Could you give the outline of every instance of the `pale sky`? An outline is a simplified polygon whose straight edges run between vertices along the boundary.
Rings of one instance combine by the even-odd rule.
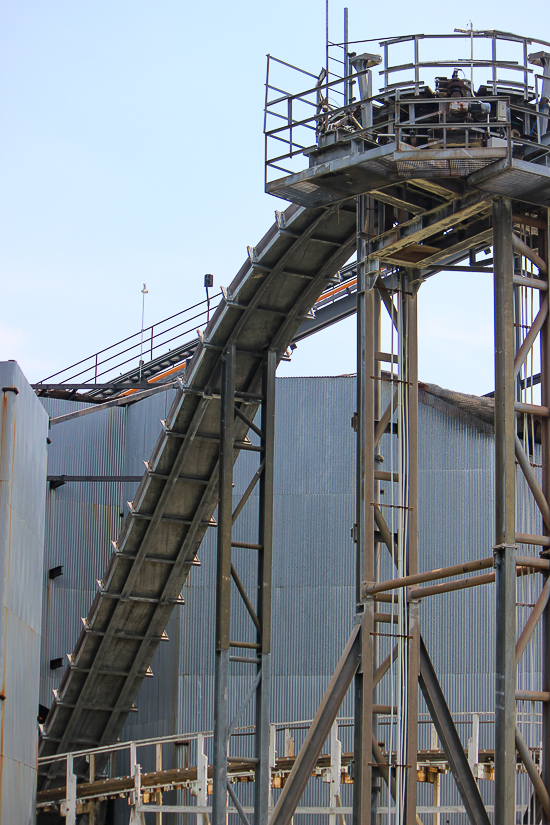
[[[247,245],[255,245],[272,224],[274,211],[287,205],[263,192],[263,101],[267,52],[317,74],[324,62],[325,0],[280,0],[275,4],[236,0],[232,3],[164,0],[2,0],[0,24],[1,187],[0,204],[0,272],[2,291],[0,322],[0,360],[15,359],[33,382],[140,329],[142,286],[147,282],[146,326],[204,298],[203,273],[213,273],[216,286],[229,284],[245,258]],[[468,392],[487,392],[493,387],[492,322],[492,288],[489,275],[441,274],[420,289],[420,378]],[[546,0],[531,0],[528,18],[518,17],[518,3],[465,0],[460,4],[415,5],[405,0],[373,4],[348,0],[351,39],[379,38],[416,32],[449,33],[456,27],[493,28],[550,39],[550,17]],[[291,363],[280,366],[280,375],[337,374],[355,371],[354,319],[300,344]],[[341,40],[344,2],[330,0],[331,39]]]

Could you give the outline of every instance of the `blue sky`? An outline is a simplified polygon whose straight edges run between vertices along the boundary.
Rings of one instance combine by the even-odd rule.
[[[30,380],[37,380],[139,329],[141,318],[141,286],[147,281],[146,325],[203,298],[203,273],[213,272],[216,285],[229,284],[245,258],[247,245],[257,244],[283,203],[263,193],[263,144],[262,125],[266,52],[317,73],[324,61],[325,0],[269,3],[177,2],[173,0],[4,0],[0,7],[0,96],[1,116],[0,275],[3,289],[0,319],[0,359],[16,358]],[[492,388],[491,285],[484,276],[442,274],[420,289],[421,379],[472,392],[485,392]],[[547,2],[531,2],[528,24],[517,20],[517,4],[469,0],[457,6],[415,6],[401,0],[386,5],[349,1],[351,38],[383,37],[412,32],[450,32],[455,27],[496,28],[550,38]],[[348,321],[298,346],[291,364],[281,365],[280,374],[339,374],[355,370],[354,321]],[[344,3],[330,1],[331,38],[341,39]]]

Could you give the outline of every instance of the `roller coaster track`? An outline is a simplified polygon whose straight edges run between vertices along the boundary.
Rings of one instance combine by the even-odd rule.
[[[220,419],[219,391],[221,355],[230,341],[237,347],[236,388],[247,418],[252,419],[258,406],[261,368],[267,350],[275,350],[280,360],[313,304],[356,248],[356,209],[353,199],[328,208],[312,209],[290,205],[250,254],[214,314],[185,370],[182,388],[178,390],[108,564],[54,700],[43,728],[39,755],[46,756],[114,741],[121,731],[144,677],[151,675],[150,664],[186,580],[205,532],[212,524],[217,501]],[[235,453],[250,446],[246,438],[247,424],[235,419]]]
[[[185,368],[182,380],[110,559],[87,617],[43,728],[39,754],[44,757],[112,743],[118,737],[144,678],[151,675],[150,664],[175,605],[181,602],[181,592],[206,531],[215,524],[212,518],[217,505],[220,443],[220,383],[222,355],[230,343],[236,346],[236,397],[242,407],[234,425],[236,458],[239,451],[254,448],[245,436],[259,406],[262,368],[268,351],[275,351],[279,362],[292,341],[316,331],[316,321],[307,313],[357,248],[356,200],[349,199],[327,207],[312,208],[290,205],[253,250],[216,309]],[[391,287],[392,266],[427,239],[439,246],[419,247],[430,252],[424,276],[462,260],[469,251],[484,249],[493,234],[485,198],[475,192],[461,199],[449,191],[445,199],[440,188],[434,207],[369,239],[373,257],[387,273],[384,280]],[[338,318],[351,313],[355,295],[350,293],[347,309],[337,309]],[[56,763],[50,763],[48,777],[42,777],[42,787],[57,774]],[[449,222],[457,218],[462,221],[460,232],[448,233]],[[334,321],[329,317],[318,327]]]

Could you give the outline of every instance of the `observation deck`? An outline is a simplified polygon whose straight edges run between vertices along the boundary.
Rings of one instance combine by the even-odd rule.
[[[344,74],[340,77],[325,69],[317,76],[268,56],[264,128],[265,146],[266,192],[297,204],[312,207],[327,205],[360,194],[368,194],[413,214],[423,212],[423,196],[463,197],[475,189],[490,196],[503,194],[536,205],[550,206],[550,43],[499,31],[457,31],[448,35],[408,35],[379,42],[381,54],[350,52],[348,43],[332,45],[339,50]],[[293,93],[284,90],[299,77],[310,85],[305,91]],[[352,48],[372,47],[372,42],[355,42]]]

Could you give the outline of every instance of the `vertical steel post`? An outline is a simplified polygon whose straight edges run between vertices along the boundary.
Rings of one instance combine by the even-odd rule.
[[[220,443],[216,607],[215,700],[213,778],[213,825],[225,825],[227,817],[227,794],[228,790],[240,815],[244,817],[239,801],[227,782],[228,739],[249,701],[254,699],[254,756],[256,760],[254,798],[255,825],[267,825],[270,788],[270,727],[271,611],[273,510],[275,394],[276,351],[268,351],[262,366],[262,385],[261,428],[255,430],[261,435],[262,469],[256,476],[259,481],[259,513],[257,546],[257,603],[255,607],[245,590],[231,562],[232,525],[250,494],[250,487],[233,514],[232,506],[235,423],[235,412],[242,418],[244,414],[235,404],[236,349],[232,343],[222,357],[220,414]],[[256,677],[247,698],[229,723],[229,680],[230,648],[239,644],[230,640],[231,605],[230,600],[232,575],[256,625],[257,656],[249,660],[256,670]],[[237,656],[236,661],[248,661]]]
[[[550,327],[548,317],[541,330],[541,404],[546,406],[550,405]],[[544,702],[542,708],[542,779],[546,789],[550,792],[550,703]],[[541,421],[542,447],[542,484],[544,496],[548,502],[550,498],[550,419],[544,416]],[[550,657],[547,653],[550,649],[550,605],[546,606],[542,619],[543,636],[542,677],[542,691],[550,691]],[[550,236],[550,210],[546,209],[545,221],[546,225],[546,230],[538,229],[538,255],[550,266],[549,242]],[[542,817],[543,825],[550,825],[550,820],[543,811]],[[550,532],[543,520],[543,533],[549,536]],[[547,581],[547,572],[543,581]]]
[[[375,359],[373,376],[377,379],[373,381],[374,403],[374,421],[379,421],[382,413],[381,404],[382,393],[381,370],[380,361],[376,360],[376,352],[380,352],[382,348],[381,339],[381,300],[379,291],[375,287],[372,291],[372,297],[374,302],[373,311],[373,327]],[[373,771],[371,797],[371,825],[378,825],[378,808],[380,803],[381,779]],[[372,667],[373,675],[379,663],[379,637],[373,637]],[[380,542],[373,540],[373,569],[376,573],[380,552]],[[380,452],[380,444],[375,446],[373,469],[380,468],[383,458]],[[374,502],[380,502],[380,481],[374,479]],[[378,717],[373,714],[372,731],[374,738],[378,741]],[[378,702],[378,685],[372,690],[372,701],[374,705]],[[376,261],[376,269],[380,263]],[[374,202],[370,201],[371,209]]]
[[[401,294],[401,309],[404,331],[402,344],[403,383],[403,393],[406,398],[406,427],[400,437],[406,439],[405,448],[408,459],[408,474],[405,485],[408,509],[404,511],[408,522],[407,539],[407,572],[411,575],[418,572],[418,345],[417,322],[417,295],[421,273],[410,269],[403,281],[403,290]],[[419,602],[410,602],[408,606],[408,633],[410,637],[408,646],[407,693],[407,765],[405,822],[409,825],[416,825],[417,786],[418,716],[418,682],[420,662]]]
[[[373,665],[374,599],[367,599],[363,604],[362,591],[363,581],[373,582],[375,573],[374,562],[374,513],[372,503],[374,499],[374,439],[375,417],[375,339],[374,334],[376,306],[374,291],[369,287],[366,260],[366,241],[360,236],[369,230],[369,198],[360,195],[357,200],[358,264],[357,317],[357,414],[356,419],[357,441],[356,514],[356,600],[359,610],[364,610],[361,635],[361,665],[355,679],[354,775],[353,796],[353,825],[363,825],[371,819],[373,704]]]
[[[496,573],[496,687],[495,710],[495,822],[501,825],[512,825],[515,821],[515,655],[516,633],[516,593],[515,536],[516,514],[515,454],[514,439],[515,435],[514,324],[514,304],[513,281],[514,264],[512,240],[512,201],[508,198],[498,197],[493,200],[495,378],[495,526],[496,538],[494,550]]]
[[[350,67],[348,54],[349,48],[348,14],[348,8],[345,6],[344,11],[344,77],[348,76],[350,72]],[[348,80],[345,80],[344,85],[344,104],[345,106],[349,105],[351,96],[350,91],[350,84]]]
[[[260,644],[258,669],[261,673],[261,680],[256,692],[255,721],[255,756],[258,760],[255,771],[255,825],[267,825],[270,788],[270,703],[272,559],[274,476],[275,406],[275,377],[277,362],[277,356],[275,350],[270,350],[263,365],[262,386],[261,430],[263,434],[263,454],[264,468],[259,484],[259,535],[258,542],[262,548],[258,557],[258,617],[262,630],[257,635],[257,643]]]
[[[231,561],[232,505],[235,389],[235,374],[236,352],[234,344],[230,344],[222,357],[221,381],[220,420],[219,497],[218,512],[216,600],[215,643],[215,681],[213,755],[213,798],[212,825],[226,825],[227,793],[227,747],[229,720],[228,714],[230,625]]]
[[[77,777],[73,770],[74,766],[73,757],[71,753],[66,756],[66,785],[65,818],[66,825],[76,825],[77,807]]]

